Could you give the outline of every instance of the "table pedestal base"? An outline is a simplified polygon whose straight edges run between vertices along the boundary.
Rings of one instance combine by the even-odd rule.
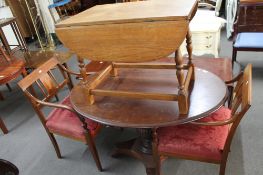
[[[112,155],[113,157],[117,157],[120,155],[127,155],[135,158],[141,161],[144,165],[146,170],[146,174],[149,175],[157,175],[157,170],[156,166],[152,152],[152,140],[151,129],[138,129],[138,131],[140,135],[139,137],[134,139],[119,143],[115,146],[117,147],[113,154]]]

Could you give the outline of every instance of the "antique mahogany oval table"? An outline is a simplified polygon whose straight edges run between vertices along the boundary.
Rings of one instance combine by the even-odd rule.
[[[190,122],[204,117],[215,111],[224,104],[228,93],[227,88],[223,80],[218,77],[214,74],[206,70],[195,68],[195,79],[190,96],[190,105],[188,114],[179,114],[177,102],[173,101],[147,100],[135,99],[131,98],[96,96],[94,105],[90,105],[86,97],[87,90],[83,84],[76,85],[71,92],[70,97],[73,107],[77,112],[83,116],[103,124],[113,126],[122,127],[137,128],[139,135],[137,139],[131,140],[117,145],[117,149],[114,154],[115,156],[119,154],[126,154],[134,157],[142,161],[145,165],[147,174],[156,174],[155,164],[152,155],[152,147],[151,143],[152,137],[151,133],[153,128],[155,128],[172,125],[177,125]],[[143,92],[147,92],[173,93],[178,91],[177,81],[175,81],[176,77],[176,70],[165,70],[157,69],[153,70],[145,69],[124,69],[119,71],[119,75],[116,77],[108,77],[104,83],[100,85],[100,89],[133,90],[139,90]]]

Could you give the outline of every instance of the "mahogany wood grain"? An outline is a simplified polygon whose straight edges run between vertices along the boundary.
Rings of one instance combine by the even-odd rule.
[[[140,100],[112,97],[95,97],[96,102],[90,106],[86,97],[88,92],[86,89],[85,85],[79,85],[73,88],[71,95],[71,101],[76,111],[82,115],[96,121],[109,125],[124,127],[147,128],[185,123],[205,116],[219,108],[225,102],[227,95],[227,89],[225,84],[221,79],[207,71],[199,69],[200,70],[196,70],[196,79],[190,98],[191,98],[189,112],[187,115],[179,115],[179,110],[177,106],[177,102],[158,101],[146,100]],[[137,91],[148,93],[148,92],[167,93],[177,93],[178,89],[176,80],[175,82],[173,77],[177,74],[175,70],[144,70],[140,69],[128,70],[119,70],[121,74],[117,77],[110,77],[101,85],[97,88],[109,90],[114,89],[114,90]]]
[[[193,62],[195,66],[213,73],[219,77],[224,81],[228,81],[232,79],[232,72],[231,59],[223,58],[218,58],[214,59],[208,58],[193,58]],[[85,66],[87,72],[98,72],[104,69],[110,64],[112,64],[110,62],[92,61],[90,63]],[[174,65],[171,65],[175,62],[173,58],[163,58],[154,62],[148,63],[146,64],[152,64],[158,66],[159,69],[166,69],[175,67],[175,63]],[[115,67],[121,66],[123,68],[127,67],[128,68],[134,68],[133,64],[119,63],[114,63]],[[137,63],[135,64],[136,66],[134,67],[140,67],[141,64],[145,65],[145,63]],[[186,64],[188,60],[185,57],[184,61]],[[165,66],[168,65],[168,67]]]
[[[144,165],[146,169],[146,173],[149,175],[156,175],[159,171],[154,160],[152,153],[152,135],[151,129],[138,129],[139,137],[136,139],[131,140],[117,144],[117,148],[113,154],[114,157],[119,156],[117,155],[124,154],[133,157],[140,160]],[[217,59],[203,58],[201,59],[193,59],[194,64],[201,67],[212,71],[216,74],[220,76],[223,81],[230,80],[232,77],[232,73],[231,60],[221,58]],[[91,61],[86,67],[87,72],[96,72],[100,71],[104,69],[112,63],[108,62],[105,62]],[[113,111],[108,109],[116,108],[117,109],[123,107],[119,104],[114,105],[110,103],[106,103],[103,107],[107,110],[104,115],[108,114]],[[174,59],[170,58],[165,58],[157,61],[160,61],[156,64],[163,65],[169,63],[174,63]],[[118,120],[126,120],[128,123],[128,119],[126,118],[127,110],[126,113],[119,113],[114,116],[120,119]],[[129,109],[131,112],[135,109],[139,107],[140,104],[130,107]],[[125,67],[127,65],[122,63],[121,62],[121,66]],[[140,111],[139,116],[144,113],[144,111]],[[162,106],[156,106],[156,108],[162,108]],[[132,113],[133,117],[136,117],[137,115]],[[139,120],[146,120],[146,118],[142,118]],[[134,67],[129,64],[130,68],[134,68]],[[161,70],[164,67],[160,66]],[[153,114],[157,111],[152,111]],[[153,75],[151,78],[155,78]],[[186,62],[188,60],[183,60]],[[147,110],[152,110],[148,108]],[[155,64],[155,62],[151,64]],[[138,66],[138,64],[134,65]],[[163,108],[164,110],[167,108]],[[80,105],[82,104],[77,104]]]
[[[225,58],[215,58],[217,59],[206,58],[200,57],[202,58],[193,58],[193,63],[195,66],[196,67],[206,70],[213,73],[219,77],[224,81],[228,81],[232,79],[232,68],[231,59]],[[162,63],[174,63],[174,59],[172,58],[163,58],[157,61],[155,62]],[[184,60],[185,63],[189,60],[185,59]]]
[[[15,79],[19,76],[22,75],[22,76],[26,76],[27,74],[24,61],[13,56],[8,56],[10,55],[6,54],[4,50],[0,46],[0,85],[7,84],[11,81]],[[4,100],[4,98],[0,91],[0,99]]]

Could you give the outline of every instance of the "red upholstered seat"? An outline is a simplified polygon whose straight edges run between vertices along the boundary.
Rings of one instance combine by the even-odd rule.
[[[189,124],[180,125],[176,126],[166,127],[158,129],[158,140],[159,138],[158,151],[161,152],[168,153],[185,156],[190,156],[199,157],[205,159],[221,160],[221,154],[225,144],[228,135],[229,129],[229,125],[219,126],[204,126]],[[228,119],[231,117],[231,110],[225,107],[222,107],[209,116],[200,120],[200,121],[204,122],[213,121],[218,121]]]
[[[46,124],[47,128],[53,132],[64,135],[70,135],[76,138],[83,140],[85,140],[84,131],[83,126],[82,128],[82,123],[78,118],[75,113],[72,112],[68,110],[59,108],[55,108],[49,115],[47,118],[47,122]],[[85,119],[87,126],[90,131],[92,135],[96,134],[96,129],[100,126],[98,123],[88,119]],[[71,106],[70,100],[68,95],[61,103],[62,104],[69,106]]]

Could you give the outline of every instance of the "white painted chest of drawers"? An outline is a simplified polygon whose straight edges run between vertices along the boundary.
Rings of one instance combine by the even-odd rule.
[[[221,18],[216,17],[214,11],[198,10],[197,14],[191,22],[190,24],[190,28],[192,36],[193,55],[197,55],[198,56],[206,54],[211,54],[218,58],[219,54],[220,46],[220,41],[221,29],[225,22],[225,20]],[[183,55],[187,54],[185,40],[184,42],[181,46],[181,51]]]

